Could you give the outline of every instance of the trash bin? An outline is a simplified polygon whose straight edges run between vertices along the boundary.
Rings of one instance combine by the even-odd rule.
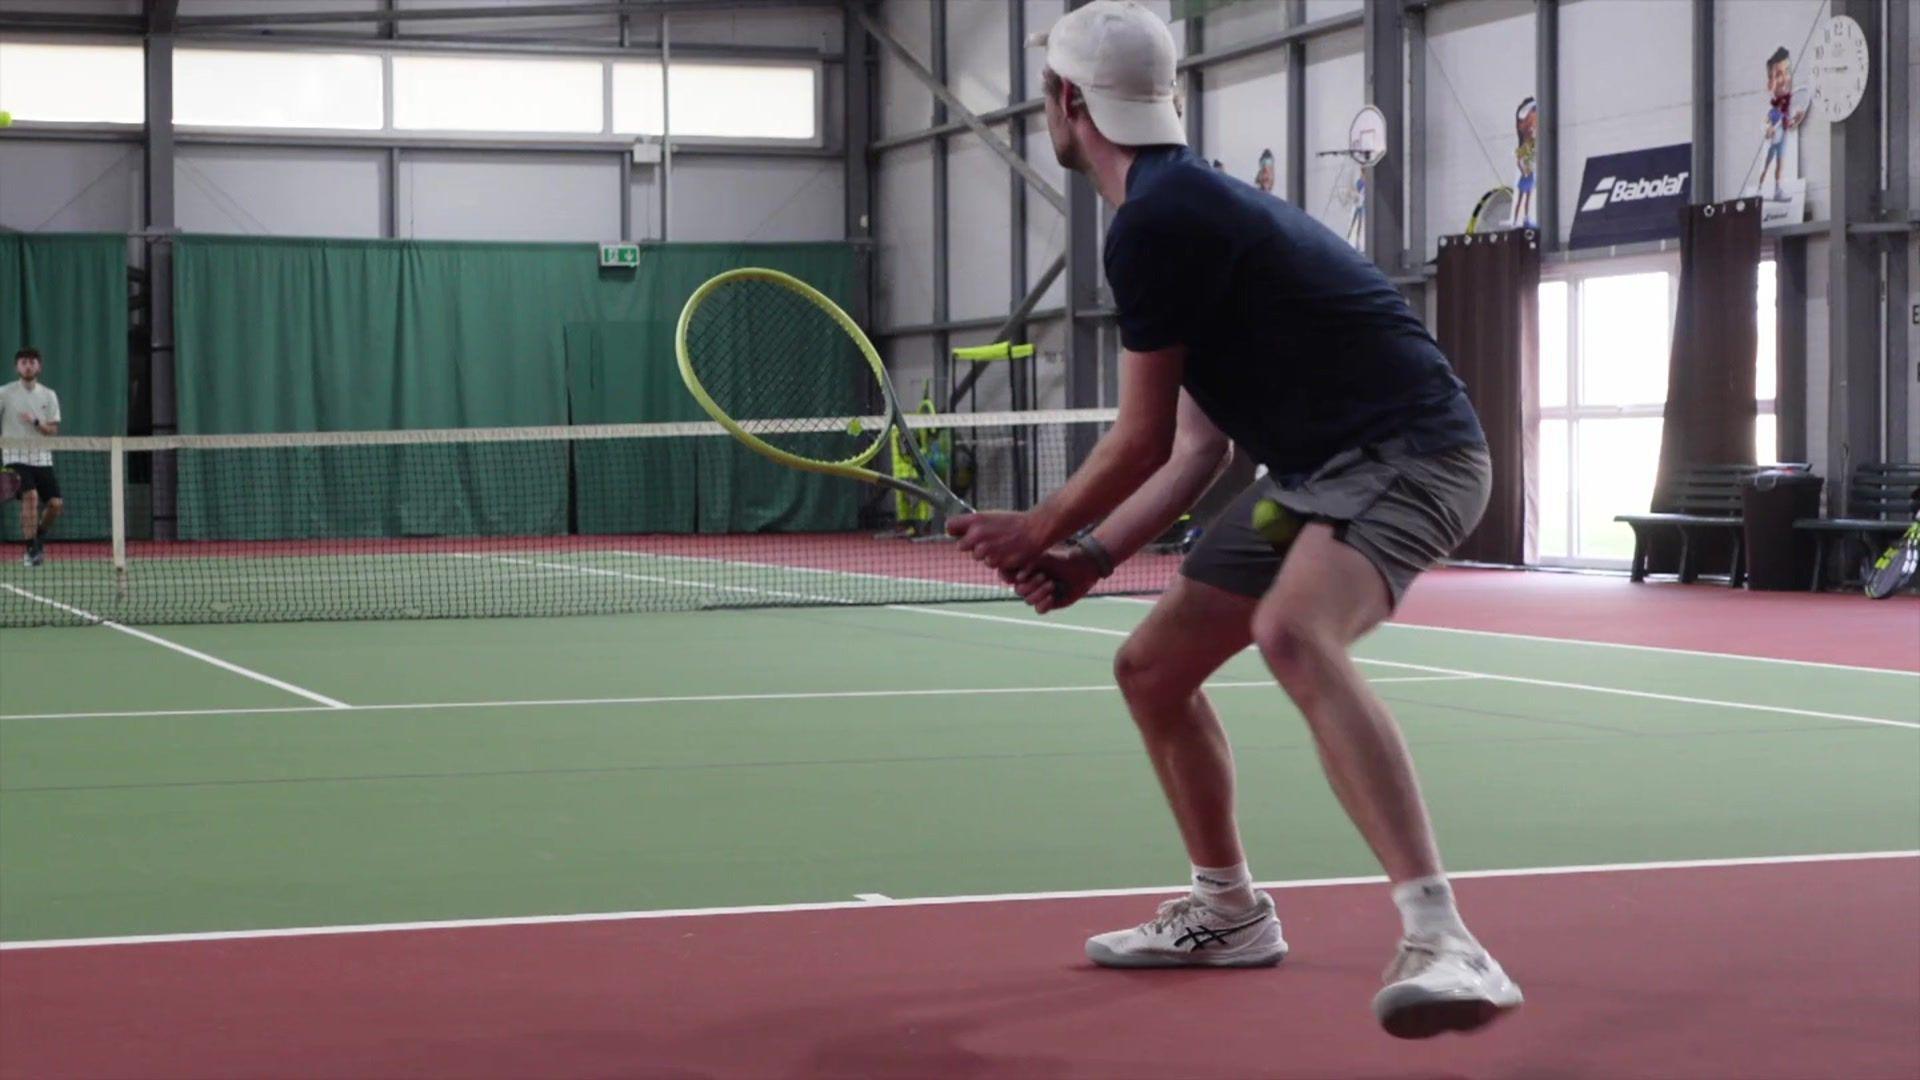
[[[1758,590],[1808,590],[1815,554],[1815,541],[1811,532],[1793,528],[1796,520],[1819,517],[1823,478],[1804,471],[1790,470],[1762,470],[1742,483],[1743,514],[1748,588]]]

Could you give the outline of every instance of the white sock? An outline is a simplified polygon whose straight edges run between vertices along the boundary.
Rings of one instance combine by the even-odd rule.
[[[1401,914],[1404,934],[1409,937],[1428,938],[1452,938],[1469,942],[1475,941],[1458,914],[1452,889],[1444,874],[1404,881],[1392,889],[1393,899]]]
[[[1230,912],[1242,912],[1250,910],[1256,903],[1252,886],[1253,880],[1247,864],[1243,862],[1231,867],[1215,868],[1192,866],[1193,892],[1215,909]]]

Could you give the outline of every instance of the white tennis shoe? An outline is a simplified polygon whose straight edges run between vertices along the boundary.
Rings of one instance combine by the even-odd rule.
[[[1387,985],[1374,997],[1373,1009],[1388,1034],[1405,1039],[1429,1038],[1447,1031],[1467,1032],[1479,1029],[1523,1004],[1522,992],[1486,950],[1470,940],[1405,938],[1383,978]]]
[[[1255,907],[1240,913],[1218,911],[1201,898],[1192,894],[1161,903],[1154,919],[1136,927],[1097,935],[1086,940],[1086,955],[1096,964],[1110,968],[1205,967],[1259,967],[1277,965],[1288,952],[1270,895],[1257,892]]]

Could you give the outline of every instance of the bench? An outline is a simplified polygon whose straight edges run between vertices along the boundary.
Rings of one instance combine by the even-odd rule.
[[[1856,466],[1851,479],[1847,505],[1850,517],[1803,519],[1795,523],[1795,528],[1815,533],[1816,553],[1812,581],[1813,591],[1822,590],[1828,540],[1856,541],[1874,555],[1898,538],[1913,522],[1916,510],[1920,510],[1920,463],[1873,463]]]
[[[1761,468],[1754,465],[1705,465],[1681,471],[1671,493],[1672,511],[1617,515],[1613,520],[1630,525],[1635,535],[1631,580],[1638,583],[1645,580],[1651,540],[1669,532],[1677,534],[1680,541],[1679,582],[1692,584],[1699,577],[1699,539],[1717,533],[1731,536],[1733,550],[1728,583],[1736,588],[1743,586],[1746,575],[1744,543],[1742,482]]]

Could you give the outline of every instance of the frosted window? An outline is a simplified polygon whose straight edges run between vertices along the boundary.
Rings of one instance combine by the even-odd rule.
[[[818,71],[811,65],[689,63],[669,64],[673,136],[731,139],[813,140],[817,138]],[[663,115],[660,67],[659,63],[616,63],[614,71],[614,131],[625,134],[660,135]]]
[[[294,51],[258,51],[181,49],[176,52],[174,76],[174,120],[183,125],[264,128],[299,128],[377,130],[384,126],[382,61],[377,55]]]
[[[1538,292],[1538,352],[1540,405],[1547,407],[1565,406],[1568,402],[1568,285],[1564,282],[1542,282]]]
[[[21,121],[117,123],[138,124],[144,122],[144,59],[139,45],[63,45],[0,41],[0,106]]]
[[[600,133],[603,129],[602,64],[598,61],[508,59],[504,58],[397,56],[393,57],[394,125],[397,129],[543,133]]]
[[[1757,305],[1757,341],[1756,400],[1763,402],[1771,401],[1776,397],[1777,375],[1777,264],[1772,261],[1762,261],[1758,268]],[[1761,457],[1761,461],[1771,461],[1771,457]]]
[[[1569,529],[1569,508],[1571,472],[1570,450],[1568,436],[1569,420],[1542,420],[1538,444],[1539,462],[1539,496],[1537,526],[1537,555],[1542,558],[1563,558],[1571,556]]]
[[[662,129],[664,96],[660,65],[656,63],[616,63],[613,68],[612,87],[613,131],[624,134],[659,135]]]
[[[1577,473],[1575,483],[1578,511],[1577,556],[1590,559],[1629,560],[1633,550],[1633,533],[1627,526],[1612,521],[1616,514],[1647,512],[1651,502],[1664,424],[1659,417],[1580,421],[1576,426]]]
[[[1580,335],[1581,405],[1661,404],[1666,398],[1669,364],[1669,275],[1663,271],[1589,278],[1581,284]]]

